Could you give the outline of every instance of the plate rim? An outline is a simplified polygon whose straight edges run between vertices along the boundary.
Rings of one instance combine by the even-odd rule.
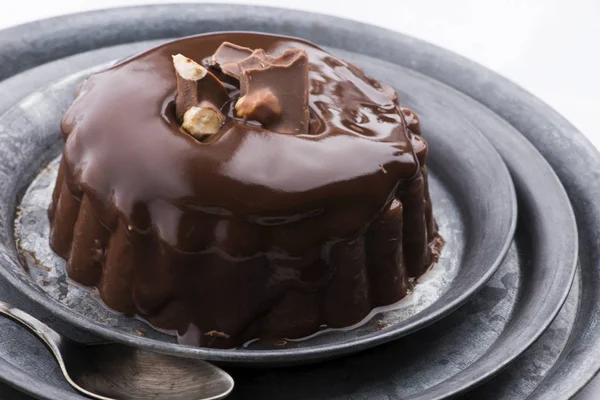
[[[462,69],[461,78],[466,74],[470,77],[474,76],[485,77],[490,81],[491,88],[501,93],[505,92],[506,87],[516,89],[517,93],[515,101],[520,104],[529,105],[541,114],[550,113],[555,119],[555,124],[569,127],[573,134],[583,141],[582,147],[589,147],[586,151],[588,159],[593,156],[597,158],[598,154],[588,141],[565,120],[546,105],[533,96],[506,79],[485,68],[448,51],[415,39],[377,27],[338,18],[303,12],[285,10],[286,14],[300,15],[304,18],[318,19],[322,21],[326,21],[328,26],[335,26],[340,25],[348,32],[359,27],[362,33],[372,34],[376,37],[392,37],[406,46],[422,47],[424,57],[432,57],[438,59],[445,59],[443,63]],[[22,33],[31,28],[31,23],[15,28],[10,28],[2,33],[10,33],[10,36],[18,37]],[[246,7],[246,12],[259,10],[258,15],[273,11],[283,12],[283,10],[261,7]],[[453,84],[446,82],[460,91],[464,91],[461,87],[461,80]],[[65,22],[64,17],[53,18],[51,23],[56,24],[58,20]],[[480,101],[493,111],[494,107],[490,102]],[[85,13],[86,18],[92,15],[97,17],[100,12]],[[36,22],[36,27],[41,33],[40,22]],[[434,76],[437,80],[445,81],[438,76]],[[4,49],[0,44],[0,54]],[[575,388],[581,381],[571,386]],[[529,138],[535,141],[532,133]],[[121,12],[123,9],[110,10]],[[89,24],[90,20],[82,22]],[[9,43],[8,48],[15,43]],[[0,363],[6,363],[1,358]],[[567,176],[566,172],[560,176]],[[85,14],[76,14],[77,17]],[[136,7],[138,9],[149,7]],[[21,28],[20,33],[16,28]],[[49,28],[47,22],[45,28]],[[112,44],[119,44],[117,41]]]

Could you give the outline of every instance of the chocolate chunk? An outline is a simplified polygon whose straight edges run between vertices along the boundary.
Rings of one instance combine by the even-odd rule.
[[[224,117],[220,109],[229,99],[228,93],[225,87],[211,72],[192,60],[178,53],[178,55],[173,56],[173,63],[176,71],[177,83],[176,116],[182,123],[182,127],[196,138],[200,138],[204,135],[217,133],[224,121]]]
[[[264,69],[272,65],[283,66],[287,66],[297,58],[299,49],[291,49],[284,52],[278,57],[273,57],[265,53],[264,49],[258,49],[253,51],[251,55],[238,62],[238,71],[240,76],[243,71],[253,69]]]
[[[258,49],[253,51],[251,55],[245,58],[237,63],[238,72],[238,79],[240,79],[241,75],[244,70],[253,69],[261,69],[266,68],[274,62],[275,58],[267,55],[263,49]]]
[[[252,54],[253,50],[249,48],[241,46],[225,41],[219,47],[212,56],[212,65],[218,65],[222,64],[226,62],[238,62],[242,60]]]
[[[271,93],[278,102],[280,110],[279,118],[272,118],[274,113],[267,113],[269,120],[259,120],[265,128],[275,132],[293,134],[307,134],[309,126],[308,85],[308,57],[305,51],[301,49],[293,49],[285,52],[279,57],[267,57],[262,61],[259,55],[253,53],[254,60],[246,59],[239,63],[241,72],[240,83],[241,98],[235,108],[245,109],[244,104],[250,99],[254,100],[265,99],[264,93]],[[268,107],[256,106],[256,112],[251,114],[260,119],[263,114],[257,110],[270,109],[274,111],[275,107]]]
[[[229,42],[223,42],[212,56],[210,65],[219,67],[224,74],[231,76],[237,79],[240,77],[240,70],[238,64],[239,62],[248,57],[253,53],[252,49],[236,45]]]

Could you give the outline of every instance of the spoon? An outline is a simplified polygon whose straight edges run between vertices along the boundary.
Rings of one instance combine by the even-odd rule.
[[[216,366],[201,360],[181,358],[152,352],[116,343],[82,344],[63,336],[48,326],[25,312],[0,301],[0,313],[29,329],[39,337],[49,348],[58,362],[61,370],[68,383],[80,392],[95,399],[108,400],[166,399],[173,400],[214,400],[226,398],[235,386],[231,376]]]

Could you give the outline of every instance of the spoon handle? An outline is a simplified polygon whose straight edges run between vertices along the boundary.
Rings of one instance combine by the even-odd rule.
[[[1,314],[27,328],[40,338],[50,349],[54,354],[56,358],[60,361],[61,359],[59,351],[60,344],[65,340],[60,334],[45,324],[29,314],[19,309],[4,302],[0,301],[0,314]]]

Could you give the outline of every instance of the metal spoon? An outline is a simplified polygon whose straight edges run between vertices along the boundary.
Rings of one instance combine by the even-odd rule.
[[[0,301],[0,313],[31,330],[48,346],[58,362],[63,374],[70,385],[82,393],[92,398],[105,400],[126,399],[212,400],[223,399],[233,391],[234,382],[231,376],[216,366],[200,360],[183,358],[155,353],[115,343],[106,343],[89,345],[78,343],[63,336],[27,313]]]

